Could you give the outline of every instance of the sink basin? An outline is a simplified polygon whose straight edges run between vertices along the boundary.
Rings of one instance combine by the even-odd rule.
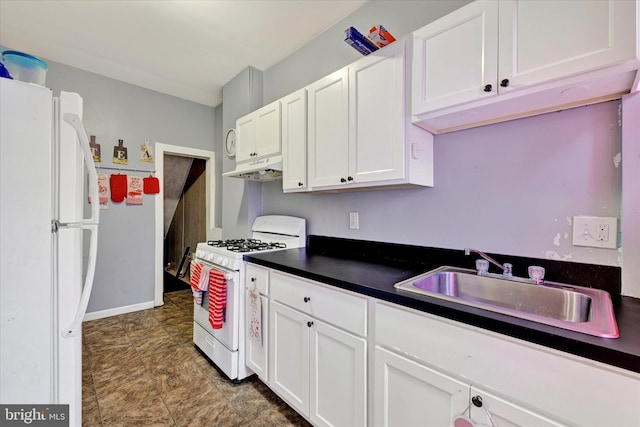
[[[517,278],[506,278],[498,275],[480,276],[473,270],[445,266],[396,284],[398,290],[425,295],[545,324],[600,337],[615,338],[619,336],[610,296],[607,292],[601,290],[546,281],[541,285],[536,285],[533,281]]]

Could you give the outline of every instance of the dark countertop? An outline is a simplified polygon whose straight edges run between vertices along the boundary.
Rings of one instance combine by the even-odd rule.
[[[405,292],[396,290],[393,285],[439,266],[404,262],[400,268],[389,262],[372,262],[362,259],[316,253],[308,248],[299,248],[244,256],[244,260],[257,264],[337,287],[457,321],[590,359],[640,373],[640,299],[612,295],[615,313],[620,335],[617,339],[601,338],[570,331],[484,310],[453,303],[436,298],[414,294],[410,298]]]

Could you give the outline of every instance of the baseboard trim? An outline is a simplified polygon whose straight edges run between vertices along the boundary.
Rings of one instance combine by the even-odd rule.
[[[139,311],[155,307],[154,306],[154,301],[147,301],[149,302],[140,303],[126,306],[118,307],[110,309],[86,313],[82,321],[88,321],[100,319],[123,314]]]

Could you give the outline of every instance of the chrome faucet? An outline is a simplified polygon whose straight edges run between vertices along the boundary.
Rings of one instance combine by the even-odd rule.
[[[478,254],[485,259],[480,259],[476,260],[476,270],[478,275],[485,276],[490,276],[494,277],[499,276],[496,274],[488,273],[489,263],[491,263],[498,267],[502,270],[502,276],[507,277],[511,280],[532,283],[539,285],[544,283],[545,268],[538,266],[528,266],[529,279],[514,277],[512,274],[512,264],[508,263],[500,264],[492,258],[479,250],[468,248],[464,248],[465,255],[470,255],[471,252]]]
[[[502,270],[504,276],[512,276],[512,264],[508,263],[500,264],[495,260],[484,253],[478,250],[470,248],[464,248],[465,255],[470,255],[471,252],[475,253],[481,256],[486,261],[478,260],[476,263],[476,267],[478,274],[482,275],[486,275],[488,272],[488,265],[487,261],[493,264],[498,267]]]

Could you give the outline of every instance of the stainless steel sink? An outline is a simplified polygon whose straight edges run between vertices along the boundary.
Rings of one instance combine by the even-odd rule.
[[[537,285],[526,279],[478,275],[472,270],[445,266],[396,284],[397,289],[430,296],[470,306],[504,314],[599,337],[615,338],[619,336],[610,296],[607,292],[601,290],[546,281],[541,285]]]

